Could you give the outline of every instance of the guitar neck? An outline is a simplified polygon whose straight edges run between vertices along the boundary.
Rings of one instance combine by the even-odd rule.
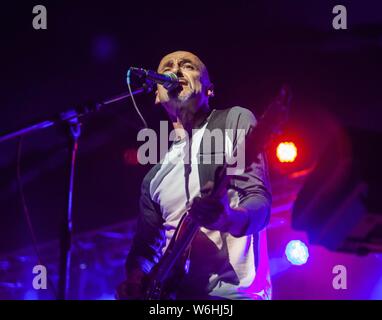
[[[181,228],[177,231],[179,231],[175,240],[169,247],[164,254],[162,259],[162,263],[158,269],[157,277],[158,275],[158,281],[165,281],[173,268],[175,264],[180,258],[183,253],[187,250],[191,243],[193,239],[199,230],[200,226],[187,212],[184,217]]]

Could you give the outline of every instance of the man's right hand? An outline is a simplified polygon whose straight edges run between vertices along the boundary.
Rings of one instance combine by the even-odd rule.
[[[141,270],[135,268],[135,270],[127,272],[127,280],[120,283],[116,290],[115,297],[119,300],[142,300],[144,296],[143,286],[145,275]]]
[[[143,296],[142,283],[138,283],[132,282],[128,280],[126,280],[119,284],[116,291],[115,298],[118,300],[142,300]]]

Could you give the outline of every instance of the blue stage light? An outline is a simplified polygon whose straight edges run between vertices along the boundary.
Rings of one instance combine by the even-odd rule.
[[[291,240],[287,245],[285,251],[286,256],[289,262],[294,265],[302,265],[306,263],[309,257],[309,252],[308,248],[302,241],[298,240]]]

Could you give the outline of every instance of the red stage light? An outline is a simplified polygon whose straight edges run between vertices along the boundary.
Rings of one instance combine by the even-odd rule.
[[[133,148],[128,148],[130,149],[126,149],[124,153],[124,160],[126,165],[137,165],[139,164],[137,154],[137,150]]]
[[[280,162],[294,162],[297,156],[297,149],[296,145],[292,142],[282,142],[277,146],[276,153],[277,157]]]

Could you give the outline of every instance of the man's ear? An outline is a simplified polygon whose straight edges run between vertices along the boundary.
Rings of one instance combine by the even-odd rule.
[[[155,93],[155,104],[159,104],[160,102],[158,92],[158,90],[156,90]]]
[[[214,95],[214,85],[211,83],[208,88],[207,91],[207,96],[210,97],[214,97],[215,93]]]

